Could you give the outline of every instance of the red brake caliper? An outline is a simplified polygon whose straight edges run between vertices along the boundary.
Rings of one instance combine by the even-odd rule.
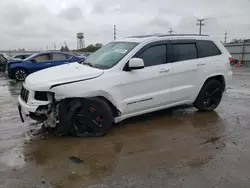
[[[92,113],[97,111],[98,110],[94,107],[90,107],[90,112]],[[101,121],[101,117],[100,116],[96,116],[95,119],[97,121]]]

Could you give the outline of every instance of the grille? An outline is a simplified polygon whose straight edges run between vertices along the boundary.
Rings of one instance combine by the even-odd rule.
[[[35,97],[33,97],[37,100],[44,101],[48,101],[47,93],[45,92],[35,92]]]
[[[29,91],[22,86],[21,92],[20,95],[21,99],[27,103],[29,95]]]

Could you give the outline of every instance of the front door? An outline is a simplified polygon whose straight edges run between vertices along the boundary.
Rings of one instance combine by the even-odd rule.
[[[167,54],[167,43],[159,44],[157,42],[146,46],[135,55],[135,57],[144,59],[145,68],[137,70],[128,71],[124,71],[120,73],[119,80],[117,84],[117,90],[119,93],[121,103],[119,105],[123,115],[141,112],[156,108],[169,104],[171,101],[170,95],[171,89],[171,83],[172,67],[171,63],[168,63]]]
[[[48,53],[44,54],[41,54],[37,56],[32,59],[31,58],[31,63],[32,63],[30,67],[29,65],[29,72],[32,73],[43,69],[48,68],[52,65],[51,64],[50,54]]]
[[[206,63],[206,59],[198,59],[198,54],[196,44],[196,42],[188,40],[188,41],[182,40],[184,41],[171,41],[172,45],[172,53],[173,51],[172,60],[173,71],[172,74],[172,97],[173,103],[186,103],[193,102],[195,99],[198,92],[199,92],[200,86],[204,80],[204,68],[203,68]]]

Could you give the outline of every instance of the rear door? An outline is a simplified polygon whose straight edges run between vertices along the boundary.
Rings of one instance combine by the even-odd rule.
[[[202,59],[207,62],[203,67],[205,76],[206,79],[209,75],[211,75],[215,73],[221,73],[225,70],[225,66],[228,67],[228,59],[224,60],[226,59],[221,55],[221,51],[218,48],[213,41],[205,40],[197,40],[197,46],[199,59],[202,60]]]
[[[206,59],[198,59],[198,53],[197,49],[196,40],[181,40],[175,41],[171,41],[172,53],[172,64],[173,68],[172,77],[172,95],[173,103],[184,103],[193,102],[195,99],[200,87],[199,86],[203,83],[204,75],[204,69],[203,67],[207,64]]]
[[[63,53],[51,53],[51,65],[50,65],[51,67],[60,65],[69,63],[69,56],[67,54]]]

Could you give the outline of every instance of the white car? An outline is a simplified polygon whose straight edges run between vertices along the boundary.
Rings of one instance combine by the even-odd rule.
[[[155,36],[142,36],[125,38],[125,40],[113,41],[103,47],[89,56],[84,63],[73,63],[43,70],[32,74],[27,77],[25,81],[20,95],[18,99],[18,108],[23,122],[23,114],[37,121],[44,121],[45,126],[54,127],[57,133],[61,135],[68,134],[79,136],[102,136],[106,134],[111,127],[112,123],[116,123],[131,117],[183,104],[192,104],[198,109],[204,111],[212,111],[219,105],[223,94],[232,79],[232,73],[230,63],[232,60],[231,56],[225,48],[222,43],[207,36],[189,35],[159,35]]]

